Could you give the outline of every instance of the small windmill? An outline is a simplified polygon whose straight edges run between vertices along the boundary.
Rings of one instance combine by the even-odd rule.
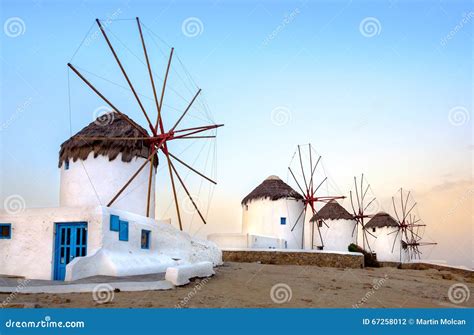
[[[415,210],[417,204],[411,196],[411,190],[404,196],[402,187],[399,191],[400,195],[399,202],[395,200],[394,195],[392,198],[393,209],[398,223],[398,228],[388,235],[396,234],[394,240],[392,247],[392,254],[397,242],[401,243],[400,256],[400,262],[402,249],[406,251],[408,255],[408,259],[419,259],[422,253],[419,249],[420,246],[435,245],[438,243],[430,242],[426,242],[422,241],[422,230],[427,225],[420,223],[421,219],[416,215]],[[400,239],[397,238],[400,234]]]
[[[197,205],[183,179],[178,172],[174,162],[178,163],[211,183],[217,183],[169,151],[168,143],[178,140],[190,140],[208,138],[214,138],[215,134],[211,135],[205,132],[224,126],[220,124],[211,124],[188,128],[179,128],[180,123],[186,116],[201,92],[201,88],[197,91],[173,126],[168,129],[164,127],[163,101],[165,94],[167,82],[173,56],[174,48],[171,48],[160,95],[157,94],[154,76],[142,31],[142,24],[137,16],[136,22],[146,64],[156,107],[156,119],[152,120],[145,109],[139,94],[135,89],[106,32],[106,28],[102,24],[100,20],[95,20],[121,72],[146,119],[151,135],[121,112],[118,107],[107,98],[72,64],[68,62],[68,67],[98,96],[116,113],[138,131],[139,136],[129,137],[91,137],[81,136],[81,140],[92,144],[97,141],[142,141],[148,143],[150,148],[148,158],[130,178],[109,202],[106,206],[111,206],[148,164],[150,169],[148,184],[148,194],[146,206],[146,213],[149,217],[150,209],[150,195],[152,191],[152,174],[155,156],[160,152],[166,157],[179,226],[183,230],[182,222],[177,194],[175,179],[180,183],[203,223],[206,224],[206,220]]]
[[[317,168],[322,166],[321,159],[322,157],[315,152],[310,143],[306,145],[298,145],[288,168],[289,171],[300,192],[304,199],[304,206],[290,231],[294,231],[301,217],[303,217],[302,242],[302,246],[304,249],[304,238],[305,234],[304,229],[307,211],[309,210],[312,218],[316,213],[316,205],[318,202],[325,203],[338,199],[344,199],[346,196],[332,196],[328,195],[322,196],[318,196],[317,193],[323,185],[328,180],[327,176],[322,177],[322,180],[315,186]],[[298,157],[299,167],[301,171],[301,175],[296,175],[291,166],[291,163],[297,154]],[[302,155],[302,146],[308,146],[307,155],[308,161],[304,163]],[[317,224],[318,232],[323,248],[324,244],[321,232]],[[317,157],[315,165],[313,163],[313,154]],[[312,227],[312,238],[314,235],[314,221]],[[326,226],[328,225],[324,222]]]
[[[376,197],[372,194],[368,194],[368,191],[371,190],[370,184],[365,185],[364,174],[361,175],[360,183],[359,184],[356,177],[354,177],[354,192],[351,190],[350,195],[351,206],[353,211],[353,216],[356,222],[356,224],[352,232],[352,236],[356,233],[356,244],[358,237],[358,227],[360,226],[362,232],[363,246],[364,249],[368,248],[369,251],[372,251],[370,247],[367,234],[369,234],[373,237],[376,238],[365,226],[365,219],[372,218],[375,214],[367,214],[366,212],[369,207],[376,201]],[[354,202],[353,195],[354,193],[357,201],[357,202],[354,206]],[[371,200],[367,202],[366,200],[367,196],[370,196]]]

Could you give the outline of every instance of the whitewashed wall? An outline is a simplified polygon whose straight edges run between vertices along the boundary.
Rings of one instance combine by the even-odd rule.
[[[94,252],[100,248],[102,244],[102,232],[101,228],[102,218],[102,212],[100,207],[75,207],[73,208],[55,208],[27,209],[20,214],[10,215],[5,212],[0,212],[0,222],[5,223],[11,223],[12,227],[12,239],[0,239],[0,274],[23,276],[27,278],[42,279],[51,280],[53,277],[54,237],[54,228],[55,222],[73,222],[84,221],[88,223],[88,239],[87,254]]]
[[[304,206],[302,201],[291,200],[283,198],[275,201],[267,199],[258,199],[251,201],[246,205],[242,205],[242,233],[245,234],[272,237],[287,240],[287,248],[292,249],[302,249],[302,231],[303,215],[300,219],[293,232],[290,231]],[[286,217],[287,221],[286,225],[280,225],[280,217]]]
[[[324,250],[333,251],[348,251],[348,246],[356,241],[357,232],[354,228],[356,224],[356,220],[347,220],[341,219],[339,220],[325,220],[327,226],[323,223],[320,229],[322,237],[324,244]],[[317,226],[318,224],[316,221],[314,224],[314,242],[315,248],[322,245]],[[353,229],[355,234],[352,236]]]
[[[399,233],[397,239],[394,246],[393,253],[392,248],[397,233],[389,234],[397,229],[394,227],[382,227],[376,229],[374,233],[371,228],[369,232],[377,237],[376,239],[369,234],[368,235],[369,242],[371,250],[377,254],[377,260],[381,261],[392,262],[400,262],[400,254],[401,242],[400,244],[401,237]],[[405,252],[402,249],[402,263],[407,261]]]
[[[210,261],[215,265],[222,264],[222,253],[214,243],[191,238],[187,233],[181,232],[172,226],[169,221],[157,221],[143,216],[105,207],[73,207],[34,209],[28,209],[19,214],[11,215],[0,211],[0,222],[12,223],[12,239],[0,239],[0,274],[19,276],[34,279],[53,279],[54,263],[54,226],[56,222],[87,222],[87,257],[76,257],[66,268],[66,280],[73,280],[96,275],[124,276],[160,272],[165,271],[167,267],[179,264],[190,264],[203,261]],[[110,214],[119,215],[120,219],[129,222],[129,241],[119,241],[119,232],[110,231]],[[150,249],[141,249],[141,229],[151,230]]]
[[[88,157],[85,161],[77,160],[76,162],[70,161],[68,170],[65,169],[65,164],[62,165],[60,173],[60,206],[65,207],[88,206],[106,206],[110,201],[145,161],[145,158],[134,158],[129,162],[123,162],[120,153],[114,161],[109,161],[109,158],[101,155],[94,159],[94,153],[90,153]],[[149,163],[139,174],[115,202],[110,207],[139,214],[145,216],[148,192]],[[154,191],[156,169],[154,169],[152,181],[152,187],[150,207],[150,217],[155,218],[155,196]]]

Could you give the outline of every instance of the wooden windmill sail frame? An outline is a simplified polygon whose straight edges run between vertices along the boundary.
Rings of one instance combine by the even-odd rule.
[[[365,220],[372,217],[376,214],[367,214],[366,211],[369,207],[376,199],[376,197],[372,197],[372,199],[366,203],[367,194],[370,188],[369,182],[365,188],[364,181],[364,175],[362,172],[360,182],[360,188],[357,181],[357,177],[354,177],[354,186],[355,194],[357,202],[357,210],[354,204],[353,193],[351,189],[350,193],[350,197],[351,205],[353,212],[353,217],[356,222],[352,232],[352,236],[356,235],[356,245],[358,238],[358,226],[361,227],[363,243],[363,249],[367,249],[372,252],[367,234],[371,235],[374,239],[376,236],[366,229],[366,225]]]
[[[291,229],[292,233],[303,215],[302,244],[302,248],[304,248],[304,231],[306,215],[308,208],[312,213],[311,217],[317,214],[316,205],[318,202],[327,203],[334,200],[346,198],[343,196],[317,196],[316,193],[327,180],[327,176],[319,183],[317,187],[314,187],[314,176],[317,168],[321,160],[322,156],[319,156],[314,165],[313,164],[313,150],[310,142],[308,145],[309,155],[309,180],[306,178],[305,167],[301,153],[301,145],[297,145],[297,149],[302,178],[302,184],[304,188],[301,186],[299,181],[291,167],[289,165],[288,169],[294,181],[302,193],[304,206]],[[314,222],[312,222],[311,241],[311,250],[314,246],[313,237],[314,239]],[[324,248],[324,241],[318,224],[317,227],[318,232],[322,244],[322,248]],[[328,228],[330,227],[323,221]]]
[[[405,198],[403,194],[403,188],[400,188],[400,207],[397,211],[395,197],[392,197],[392,203],[394,212],[397,219],[398,226],[394,231],[389,233],[388,235],[396,234],[393,242],[391,251],[393,253],[398,236],[400,233],[400,263],[402,260],[402,250],[406,250],[409,260],[418,258],[419,260],[422,253],[419,249],[420,246],[433,245],[438,244],[434,242],[426,242],[422,241],[422,237],[419,229],[426,226],[426,224],[418,223],[422,221],[412,212],[418,203],[408,204],[411,192],[409,190]],[[406,208],[410,205],[409,209]]]
[[[91,137],[79,136],[82,141],[96,140],[107,141],[121,141],[125,140],[134,141],[141,140],[146,142],[150,148],[148,157],[145,161],[106,205],[110,207],[148,164],[149,167],[148,187],[146,209],[146,215],[150,216],[150,208],[154,162],[155,156],[160,150],[166,158],[180,231],[183,228],[176,188],[175,176],[187,195],[196,211],[205,225],[206,221],[189,191],[183,179],[178,172],[173,161],[177,162],[199,176],[214,184],[216,182],[171,153],[168,148],[168,143],[175,140],[212,138],[216,135],[206,135],[206,131],[222,127],[224,124],[212,124],[189,128],[178,129],[179,124],[187,114],[202,90],[197,91],[180,116],[171,128],[166,130],[164,126],[162,108],[174,50],[172,47],[168,60],[160,96],[158,96],[154,79],[140,21],[137,16],[136,21],[150,80],[157,112],[156,121],[153,123],[143,105],[123,65],[114,49],[100,20],[96,19],[97,24],[125,79],[147,121],[151,136],[123,113],[107,98],[75,67],[70,62],[66,65],[98,96],[127,122],[143,136],[137,137]]]

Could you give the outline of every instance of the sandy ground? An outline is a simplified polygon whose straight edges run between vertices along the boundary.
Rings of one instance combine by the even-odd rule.
[[[18,294],[11,300],[11,308],[20,303],[41,307],[103,307],[124,308],[149,307],[220,308],[245,307],[299,307],[303,308],[322,307],[431,307],[474,307],[474,297],[460,304],[453,304],[448,297],[448,290],[454,284],[462,283],[467,286],[471,293],[474,292],[474,276],[467,277],[447,271],[429,270],[402,270],[387,267],[383,268],[347,269],[325,268],[313,266],[267,265],[252,263],[226,263],[216,270],[216,275],[208,279],[196,280],[187,286],[165,291],[127,292],[116,292],[108,298],[109,302],[100,304],[93,299],[92,293],[54,294]],[[5,300],[9,295],[0,293],[0,302]]]

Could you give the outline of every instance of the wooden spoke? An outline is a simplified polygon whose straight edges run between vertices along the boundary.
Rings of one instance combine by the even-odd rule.
[[[183,230],[180,212],[179,205],[177,197],[176,189],[173,174],[172,165],[170,155],[167,148],[166,141],[163,146],[163,153],[164,151],[166,158],[167,156],[167,160],[169,171],[170,177],[172,185],[172,189],[175,202],[175,206],[176,208],[179,225],[181,231]]]
[[[293,172],[289,166],[288,168],[291,174],[297,185],[302,193],[303,197],[305,194],[305,193],[298,182]]]
[[[311,186],[311,194],[314,195],[314,189],[313,184],[314,178],[314,174],[318,165],[320,160],[321,160],[321,156],[319,156],[317,162],[316,160],[316,165],[315,163],[314,167],[311,172],[310,184]]]
[[[148,55],[142,30],[139,18],[137,16],[136,19],[142,44],[143,49],[145,58],[146,60],[148,71],[153,92],[155,102],[157,110],[158,120],[161,119],[161,106],[158,101],[153,75],[150,64]],[[157,132],[157,126],[154,127],[155,130],[155,135]],[[149,120],[149,125],[153,127],[153,126]],[[160,133],[163,133],[162,129]]]
[[[135,90],[135,89],[130,80],[125,70],[114,49],[99,19],[95,19],[114,57],[121,70],[122,74],[123,74],[139,105],[146,119],[153,134],[156,134],[155,128],[153,126],[146,112],[138,95]]]
[[[306,212],[306,206],[304,206],[304,207],[297,218],[295,222],[295,223],[291,229],[291,232],[293,232],[293,231],[298,223],[298,222],[301,217],[302,214]],[[304,219],[302,220],[304,221]],[[304,224],[304,222],[302,223]]]
[[[176,133],[188,131],[199,130],[204,131],[217,128],[224,126],[224,124],[217,124],[213,125],[201,126],[190,128],[182,129],[178,130],[174,130],[174,133]]]
[[[211,135],[209,136],[194,136],[178,137],[174,139],[203,139],[216,138],[216,136],[215,135]]]
[[[187,113],[191,107],[198,95],[200,94],[201,90],[200,88],[192,99],[183,113],[180,117],[176,122],[174,126],[170,129],[170,132],[173,132],[174,130],[178,125]]]
[[[365,210],[376,200],[375,196],[365,207],[363,210],[365,213]]]
[[[171,50],[169,58],[165,75],[159,104],[160,107],[155,126],[155,130],[156,129],[160,126],[160,130],[163,134],[164,132],[164,128],[161,116],[161,106],[163,106],[163,100],[165,92],[168,77],[171,63],[173,54],[174,52],[174,48],[171,48]]]
[[[185,134],[177,135],[179,136],[174,136],[173,139],[178,139],[191,136],[192,135],[206,131],[217,128],[218,127],[213,127],[215,128],[211,128],[196,130],[192,131]]]
[[[124,118],[130,125],[136,129],[145,136],[149,136],[146,132],[133,122],[115,106],[101,93],[76,69],[72,64],[68,63],[68,67],[72,69],[77,76],[81,79],[105,102],[116,112]]]
[[[171,166],[180,183],[191,201],[194,207],[198,213],[203,223],[206,224],[206,221],[203,216],[195,202],[187,188],[184,182],[178,173],[174,165],[171,162]]]
[[[122,193],[138,175],[152,158],[156,152],[156,148],[154,148],[151,154],[147,159],[131,177],[119,191],[107,205],[107,207],[110,207]]]
[[[208,177],[198,171],[180,159],[174,155],[169,152],[168,151],[169,156],[170,156],[189,169],[200,176],[214,184],[218,184],[217,183]]]
[[[323,180],[314,191],[315,192],[319,191],[318,190],[327,179],[327,178],[326,176]]]
[[[397,231],[397,233],[394,238],[394,240],[391,251],[393,254],[395,244],[397,240],[397,238],[399,234],[400,231],[397,229],[396,233]]]
[[[392,202],[394,210],[394,212],[396,216],[399,223],[400,225],[402,222],[400,220],[395,204],[395,201],[393,196],[392,198]]]
[[[359,209],[359,213],[360,213],[362,206],[359,199],[358,188],[357,184],[356,177],[354,177],[354,183],[356,194],[358,207]]]
[[[304,182],[306,189],[306,194],[309,194],[309,190],[304,171],[304,169],[302,161],[300,145],[298,145],[298,151],[300,164],[301,170],[303,177]]]

